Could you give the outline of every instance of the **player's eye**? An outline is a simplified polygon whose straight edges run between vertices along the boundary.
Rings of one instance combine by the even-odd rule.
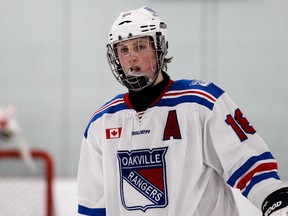
[[[126,47],[121,47],[120,49],[120,53],[125,55],[129,54],[129,49]]]
[[[142,44],[138,44],[135,48],[135,49],[137,52],[141,52],[145,51],[146,47],[146,46]]]

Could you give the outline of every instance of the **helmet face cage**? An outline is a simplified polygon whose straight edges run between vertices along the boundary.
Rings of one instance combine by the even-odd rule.
[[[166,24],[163,22],[161,20],[153,10],[147,7],[144,7],[137,10],[121,13],[112,26],[110,32],[109,37],[109,41],[110,41],[107,45],[107,58],[108,62],[113,74],[118,81],[129,89],[135,91],[139,91],[154,83],[163,67],[164,59],[167,53],[166,28]],[[155,59],[149,58],[151,62],[143,62],[143,64],[150,64],[153,71],[153,76],[148,78],[145,74],[138,71],[138,73],[134,73],[132,72],[128,74],[126,68],[126,76],[125,73],[125,69],[121,64],[117,50],[117,44],[122,42],[126,42],[130,40],[139,39],[144,37],[148,37],[150,42],[149,44],[153,47]],[[153,66],[155,63],[156,60],[156,66]]]
[[[112,72],[115,77],[121,84],[125,86],[130,90],[139,91],[154,83],[157,78],[159,73],[162,69],[165,55],[166,51],[163,52],[162,46],[164,42],[164,49],[166,49],[165,40],[157,38],[157,47],[155,47],[154,39],[147,35],[147,43],[148,41],[147,47],[150,47],[149,51],[145,50],[141,51],[140,47],[136,55],[144,54],[149,57],[148,60],[144,61],[137,62],[137,67],[134,68],[133,64],[132,64],[125,68],[121,64],[120,56],[118,53],[117,48],[117,44],[123,42],[127,42],[127,44],[131,44],[129,41],[136,39],[138,44],[141,39],[146,36],[138,37],[124,40],[113,45],[113,48],[109,43],[107,46],[107,58]],[[145,73],[145,71],[141,71],[145,66],[150,68],[151,75],[148,77]],[[133,57],[130,51],[124,54],[129,58],[133,58]]]

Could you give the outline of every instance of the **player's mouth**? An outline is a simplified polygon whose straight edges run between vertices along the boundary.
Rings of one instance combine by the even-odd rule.
[[[137,66],[132,66],[134,67],[130,67],[128,72],[128,76],[136,76],[137,77],[145,75],[145,74],[142,70],[141,72],[141,68]]]

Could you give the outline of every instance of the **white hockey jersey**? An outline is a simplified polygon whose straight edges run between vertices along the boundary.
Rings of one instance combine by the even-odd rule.
[[[133,110],[128,98],[128,94],[119,95],[99,109],[92,117],[84,133],[78,171],[78,214],[93,216],[209,216],[235,216],[239,215],[232,192],[231,187],[237,188],[259,209],[265,197],[278,188],[282,187],[280,179],[277,173],[277,163],[270,152],[267,146],[240,110],[225,92],[212,83],[205,83],[195,80],[179,80],[170,82],[164,93],[144,112],[137,112]]]

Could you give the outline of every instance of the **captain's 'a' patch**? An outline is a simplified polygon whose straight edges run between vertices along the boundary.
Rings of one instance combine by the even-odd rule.
[[[118,158],[120,170],[120,190],[122,203],[124,207],[128,210],[140,210],[145,211],[150,208],[162,208],[166,206],[168,202],[167,188],[166,179],[166,175],[165,156],[168,146],[163,148],[145,149],[140,150],[126,151],[118,151]]]

